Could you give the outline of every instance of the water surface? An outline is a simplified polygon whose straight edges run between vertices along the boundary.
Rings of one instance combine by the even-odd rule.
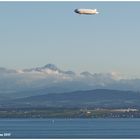
[[[0,119],[0,138],[140,138],[140,119],[126,119],[128,118],[122,119],[118,119],[114,118],[116,119]]]

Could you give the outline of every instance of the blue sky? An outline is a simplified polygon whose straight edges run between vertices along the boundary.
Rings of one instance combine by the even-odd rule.
[[[140,77],[140,67],[139,63],[140,57],[140,2],[0,2],[0,67],[13,68],[29,68],[38,66],[42,66],[48,63],[52,63],[65,70],[73,70],[77,72],[86,71],[93,72],[103,72],[103,73],[115,71],[128,76],[135,76]],[[75,8],[96,8],[101,13],[97,15],[79,15],[73,12]]]

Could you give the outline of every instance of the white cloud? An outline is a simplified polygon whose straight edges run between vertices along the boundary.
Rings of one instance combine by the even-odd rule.
[[[129,79],[123,79],[120,73],[114,72],[104,74],[102,73],[98,73],[92,74],[88,72],[84,72],[80,74],[75,74],[74,72],[68,71],[63,71],[57,68],[53,65],[46,65],[48,66],[22,70],[9,70],[4,68],[0,68],[0,94],[5,93],[28,90],[28,89],[32,89],[57,87],[66,88],[78,90],[85,89],[106,88],[120,89],[131,90],[140,90],[140,81],[139,79],[135,80]]]

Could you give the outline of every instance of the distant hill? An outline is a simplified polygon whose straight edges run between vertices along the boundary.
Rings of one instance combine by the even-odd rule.
[[[2,95],[4,97],[9,97],[6,100],[9,98],[23,98],[27,97],[40,95],[48,93],[60,93],[71,92],[81,90],[105,89],[120,90],[124,90],[129,91],[127,90],[136,91],[140,91],[140,78],[136,79],[132,79],[130,78],[128,79],[124,78],[123,74],[119,74],[115,72],[107,73],[91,73],[87,71],[82,71],[81,73],[77,73],[73,71],[69,70],[62,70],[53,64],[49,64],[40,67],[36,67],[24,69],[9,69],[0,67],[0,99]]]
[[[7,107],[9,106],[10,107],[63,107],[67,108],[74,107],[86,107],[105,108],[140,108],[140,92],[127,91],[115,90],[101,89],[97,89],[95,90],[79,91],[64,93],[53,93],[35,96],[31,96],[29,97],[11,100],[4,102],[0,105]]]

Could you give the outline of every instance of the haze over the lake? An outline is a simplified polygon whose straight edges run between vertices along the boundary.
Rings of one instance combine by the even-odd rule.
[[[87,71],[94,73],[103,73],[114,72],[123,74],[126,77],[131,77],[140,78],[140,67],[139,63],[140,55],[139,56],[140,48],[140,2],[0,2],[0,20],[1,18],[0,27],[0,67],[4,67],[10,69],[22,69],[42,66],[48,63],[52,63],[65,70],[70,70],[78,72]],[[100,13],[97,15],[78,15],[73,11],[77,8],[86,8],[97,9]]]

